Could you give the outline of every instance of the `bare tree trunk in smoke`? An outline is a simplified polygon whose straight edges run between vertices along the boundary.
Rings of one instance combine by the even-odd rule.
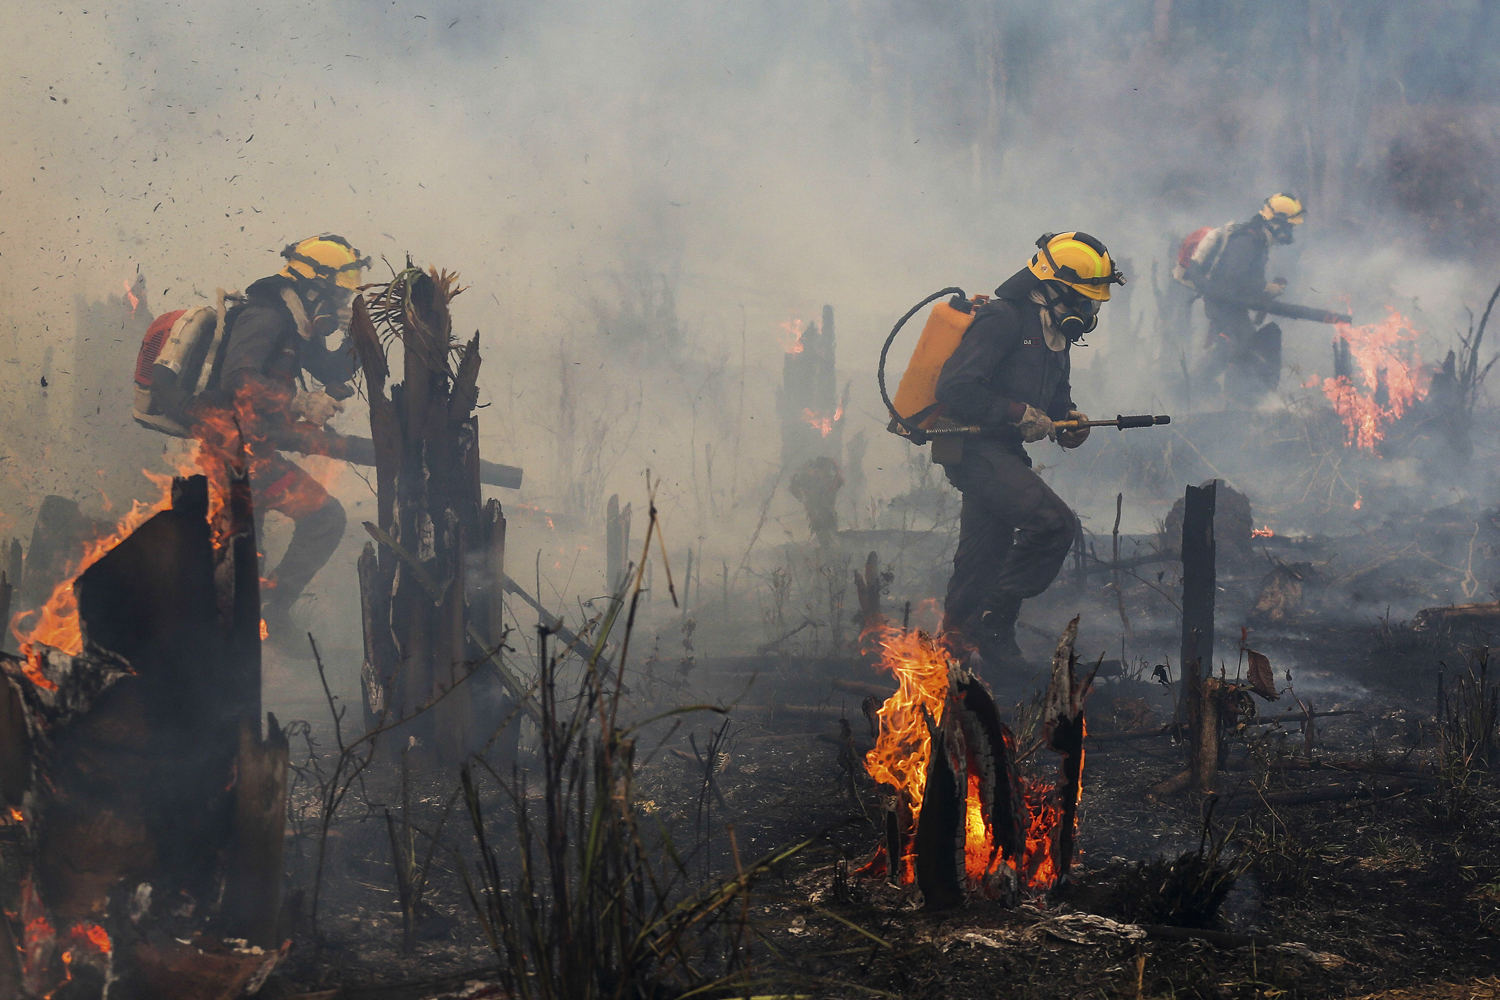
[[[483,713],[470,673],[480,664],[497,660],[504,630],[500,621],[505,522],[497,500],[484,504],[480,490],[478,418],[474,413],[480,364],[478,332],[460,352],[452,339],[448,302],[461,291],[453,275],[434,269],[427,273],[410,265],[367,301],[357,297],[351,330],[366,378],[376,456],[379,525],[365,524],[380,545],[367,544],[359,566],[366,640],[364,673],[367,721],[404,719],[455,686],[464,685],[410,723],[414,735],[435,743],[440,757],[456,762],[484,742],[507,712],[497,686],[509,678],[503,664],[483,673],[494,712]],[[404,352],[404,382],[384,392],[388,368],[380,333],[400,341]]]

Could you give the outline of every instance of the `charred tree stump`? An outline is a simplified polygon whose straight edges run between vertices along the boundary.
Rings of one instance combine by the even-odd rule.
[[[285,828],[287,745],[273,716],[261,736],[258,563],[248,478],[232,475],[215,545],[205,477],[175,480],[171,509],[157,513],[74,580],[85,653],[75,657],[44,647],[0,660],[0,790],[5,808],[24,830],[19,898],[7,898],[3,908],[20,919],[4,931],[24,949],[12,969],[0,948],[0,987],[20,976],[21,990],[4,996],[49,995],[69,978],[68,997],[101,997],[107,979],[111,998],[236,996],[269,972],[285,949],[278,922]]]
[[[425,272],[409,265],[381,291],[355,299],[351,331],[366,379],[377,473],[377,524],[365,523],[377,544],[367,545],[359,565],[365,656],[363,670],[366,720],[371,726],[399,722],[446,761],[457,762],[490,740],[483,721],[497,715],[486,706],[524,696],[499,659],[502,639],[504,520],[497,500],[485,505],[481,494],[478,419],[474,412],[480,363],[478,332],[460,351],[452,337],[448,302],[462,290],[447,272]],[[382,333],[401,343],[404,381],[385,390],[390,369],[380,341]]]
[[[57,495],[47,495],[40,504],[25,560],[26,573],[12,577],[11,582],[17,589],[14,610],[31,611],[41,608],[56,587],[78,568],[73,561],[86,544],[98,535],[99,526],[85,516],[75,501]],[[13,542],[11,553],[12,569],[19,561],[18,544]]]
[[[15,589],[10,576],[7,572],[0,571],[0,636],[9,635],[10,610]],[[4,651],[5,645],[4,638],[0,638],[0,651]]]
[[[1231,700],[1235,694],[1235,687],[1216,677],[1203,675],[1195,669],[1185,669],[1184,693],[1179,706],[1184,714],[1183,728],[1186,736],[1186,766],[1183,771],[1153,787],[1150,794],[1159,797],[1175,794],[1192,787],[1205,794],[1216,792],[1216,774],[1222,767],[1225,754],[1224,733],[1235,713]]]
[[[629,541],[632,506],[627,503],[622,509],[618,494],[612,494],[608,502],[606,516],[606,592],[612,594],[618,591],[624,583],[630,561],[629,554]]]
[[[931,755],[925,777],[921,812],[913,839],[915,877],[928,909],[947,909],[958,905],[964,900],[964,875],[966,774],[956,772],[949,759],[950,747],[943,727],[935,724],[928,718],[932,736]]]
[[[1196,670],[1199,677],[1212,673],[1215,617],[1216,571],[1216,547],[1214,533],[1215,500],[1217,480],[1202,487],[1186,486],[1184,502],[1181,553],[1183,572],[1181,663],[1185,685],[1189,670]]]
[[[783,368],[783,382],[777,398],[781,431],[783,468],[794,473],[812,458],[825,457],[837,464],[842,457],[842,434],[847,388],[844,402],[839,399],[836,381],[836,348],[832,305],[824,305],[821,324],[809,322],[796,331],[796,341],[787,345]]]
[[[882,587],[890,581],[880,573],[878,553],[871,551],[867,555],[863,576],[857,568],[852,573],[860,609],[860,637],[862,641],[879,633],[889,623],[881,607]],[[872,655],[878,655],[878,643],[872,643],[873,648],[867,648],[866,652]]]
[[[0,618],[0,652],[11,650],[14,646],[14,639],[10,626],[12,610],[17,606],[24,578],[24,551],[19,539],[13,538],[6,550],[6,560],[4,570],[10,589],[8,593],[5,612]]]
[[[944,909],[959,905],[971,892],[1012,904],[1020,888],[1013,867],[1022,867],[1030,814],[1022,790],[1013,736],[1003,722],[987,688],[970,672],[951,666],[941,724],[926,716],[933,743],[922,794],[921,810],[912,839],[915,880],[929,909]],[[986,843],[969,843],[982,830]],[[971,810],[978,816],[978,826],[970,822]]]
[[[1051,678],[1044,705],[1044,734],[1048,747],[1061,756],[1058,782],[1056,788],[1059,816],[1052,845],[1052,857],[1056,881],[1061,884],[1068,878],[1075,850],[1077,808],[1080,798],[1086,727],[1084,703],[1091,689],[1098,666],[1081,680],[1077,677],[1075,648],[1079,619],[1076,615],[1069,623],[1054,652]]]

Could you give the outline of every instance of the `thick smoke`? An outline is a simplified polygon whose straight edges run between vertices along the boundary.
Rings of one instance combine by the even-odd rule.
[[[405,258],[460,271],[471,288],[455,305],[458,329],[484,332],[484,456],[527,468],[511,552],[534,553],[547,600],[566,604],[599,592],[603,500],[614,491],[643,508],[643,469],[665,477],[659,498],[672,546],[734,571],[779,468],[774,405],[782,322],[837,308],[840,380],[854,383],[845,437],[867,430],[866,500],[910,490],[908,447],[886,434],[872,373],[882,335],[912,301],[947,284],[984,292],[1024,263],[1039,232],[1084,229],[1106,241],[1132,279],[1077,362],[1080,404],[1095,414],[1209,408],[1183,394],[1181,370],[1197,343],[1159,319],[1175,242],[1194,228],[1248,217],[1273,190],[1303,193],[1312,219],[1272,263],[1297,302],[1349,307],[1364,321],[1395,305],[1425,330],[1424,357],[1438,361],[1494,278],[1498,83],[1494,5],[1450,3],[1440,19],[1406,3],[973,3],[252,4],[209,3],[115,2],[11,12],[0,116],[0,380],[4,395],[0,532],[24,535],[42,494],[75,495],[92,511],[155,491],[138,473],[164,444],[128,420],[130,368],[142,322],[121,302],[127,285],[156,313],[200,302],[275,270],[283,244],[324,230],[340,233],[393,267]],[[1330,369],[1329,329],[1301,323],[1288,331],[1284,391]],[[1059,487],[1101,519],[1114,497],[1082,452],[1057,460]],[[782,488],[761,545],[806,538],[805,520]],[[335,488],[348,507],[371,497],[358,477],[341,472]],[[1149,530],[1165,511],[1136,507],[1126,529]],[[330,573],[360,544],[352,531]]]

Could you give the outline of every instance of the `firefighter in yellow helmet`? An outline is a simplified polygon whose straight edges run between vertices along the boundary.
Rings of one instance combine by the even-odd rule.
[[[1210,259],[1198,262],[1188,271],[1192,286],[1202,295],[1209,326],[1207,355],[1193,378],[1198,385],[1213,384],[1222,373],[1226,397],[1251,406],[1280,383],[1283,332],[1276,322],[1260,325],[1253,303],[1278,298],[1288,285],[1284,278],[1267,281],[1267,267],[1272,246],[1293,244],[1296,227],[1304,223],[1307,214],[1299,197],[1281,192],[1266,198],[1259,212],[1245,223],[1230,225]]]
[[[1054,430],[1053,420],[1088,419],[1074,407],[1070,382],[1070,349],[1097,326],[1099,307],[1110,298],[1110,285],[1126,282],[1103,244],[1085,232],[1043,234],[1029,263],[997,288],[993,299],[979,310],[940,374],[935,393],[947,416],[958,423],[985,427],[986,434],[965,440],[962,459],[945,467],[949,481],[963,493],[960,534],[945,602],[944,630],[952,643],[973,646],[998,682],[1003,670],[1023,663],[1014,630],[1022,600],[1041,594],[1056,577],[1080,527],[1075,514],[1033,470],[1024,445],[1050,438],[1066,449],[1077,448],[1088,436],[1088,428]]]
[[[326,234],[292,243],[281,252],[286,264],[278,273],[252,283],[245,291],[245,303],[226,315],[226,339],[220,373],[188,409],[194,435],[212,450],[223,450],[226,418],[232,415],[237,434],[249,452],[256,517],[272,509],[295,521],[294,535],[279,565],[268,576],[263,613],[272,642],[285,642],[287,650],[302,651],[290,614],[293,604],[336,549],[347,523],[344,509],[314,478],[281,454],[281,449],[338,456],[342,440],[325,426],[353,390],[349,385],[358,364],[346,335],[353,299],[369,261],[342,236]],[[344,331],[343,342],[330,347],[330,337]],[[303,387],[305,373],[316,383],[309,389]]]

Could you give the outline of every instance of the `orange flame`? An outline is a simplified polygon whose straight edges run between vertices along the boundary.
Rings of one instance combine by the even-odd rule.
[[[786,354],[801,354],[805,348],[802,338],[806,328],[801,320],[794,317],[779,324],[780,329],[785,333],[777,336]]]
[[[33,995],[40,994],[46,985],[47,973],[56,944],[56,933],[47,917],[45,907],[30,879],[22,882],[21,918],[22,922],[22,939],[20,946],[25,987]]]
[[[900,788],[910,808],[910,830],[903,832],[903,842],[909,845],[922,807],[926,772],[931,753],[931,737],[923,714],[924,708],[936,723],[941,720],[947,692],[948,657],[925,632],[915,631],[904,633],[888,629],[882,639],[881,665],[895,674],[899,687],[878,710],[879,730],[876,745],[866,756],[866,769],[876,782]],[[907,852],[900,860],[900,878],[905,884],[914,881],[914,852]]]
[[[1426,397],[1430,383],[1430,374],[1416,353],[1415,342],[1418,333],[1409,320],[1392,308],[1387,307],[1387,318],[1379,323],[1361,326],[1337,324],[1337,335],[1347,341],[1351,357],[1357,368],[1356,375],[1322,379],[1321,388],[1345,425],[1347,444],[1375,454],[1389,426],[1403,415],[1413,404]],[[1305,387],[1319,385],[1315,377]]]
[[[106,955],[112,951],[112,942],[108,934],[101,925],[85,921],[77,924],[69,930],[68,937],[71,941],[92,949],[96,952]]]
[[[89,543],[77,562],[70,566],[65,577],[39,611],[20,612],[12,618],[11,627],[29,664],[22,668],[33,682],[49,689],[56,689],[41,673],[39,655],[33,651],[37,643],[51,646],[76,656],[83,651],[73,580],[152,516],[171,506],[172,477],[143,470],[143,474],[161,489],[161,498],[150,504],[134,500],[131,511],[108,534]],[[194,427],[195,438],[189,450],[177,458],[177,476],[206,475],[209,482],[208,520],[213,527],[214,544],[222,544],[227,527],[222,515],[228,493],[230,467],[248,459],[252,476],[269,458],[254,459],[252,450],[268,456],[272,449],[253,448],[255,428],[262,422],[256,416],[257,403],[279,404],[286,401],[257,399],[258,388],[248,384],[237,391],[232,411],[209,411]],[[23,620],[37,615],[36,623],[26,630]],[[242,430],[245,448],[241,448]]]
[[[44,644],[74,655],[82,653],[82,641],[73,583],[77,576],[96,562],[154,514],[170,506],[170,479],[162,498],[151,504],[135,501],[131,510],[111,532],[87,544],[78,561],[70,566],[64,581],[58,584],[40,611],[20,611],[12,618],[11,627],[27,660],[24,671],[33,682],[49,690],[55,690],[55,686],[40,673],[39,654],[34,652],[36,644]],[[24,621],[35,616],[37,621],[29,629],[24,626]]]
[[[16,823],[25,823],[25,817],[22,811],[15,807],[10,807],[9,811],[12,821]]]
[[[264,618],[261,618],[259,624],[259,637],[262,642],[268,639],[269,635],[267,624]]]
[[[1251,537],[1256,538],[1263,538],[1274,537],[1274,531],[1270,526],[1266,526],[1259,528],[1252,528]]]
[[[949,656],[926,632],[885,628],[881,637],[881,664],[897,677],[899,688],[878,710],[880,725],[876,746],[865,756],[866,771],[878,782],[900,789],[911,814],[901,838],[907,849],[899,861],[898,878],[904,885],[915,882],[915,854],[912,840],[924,801],[925,779],[932,748],[924,710],[936,724],[941,724],[948,691]],[[1005,859],[1026,887],[1047,888],[1057,878],[1050,847],[1061,817],[1052,786],[1045,781],[1022,778],[1022,789],[1030,818],[1023,859]],[[995,851],[992,834],[984,819],[979,776],[976,771],[969,772],[964,816],[966,876],[978,884],[991,871]]]
[[[132,314],[136,313],[139,303],[139,298],[134,294],[132,286],[129,282],[122,279],[122,284],[125,290],[125,295],[130,303]]]
[[[810,408],[803,408],[803,419],[811,426],[820,431],[822,437],[828,437],[834,427],[842,418],[844,411],[843,405],[839,405],[831,417]]]

